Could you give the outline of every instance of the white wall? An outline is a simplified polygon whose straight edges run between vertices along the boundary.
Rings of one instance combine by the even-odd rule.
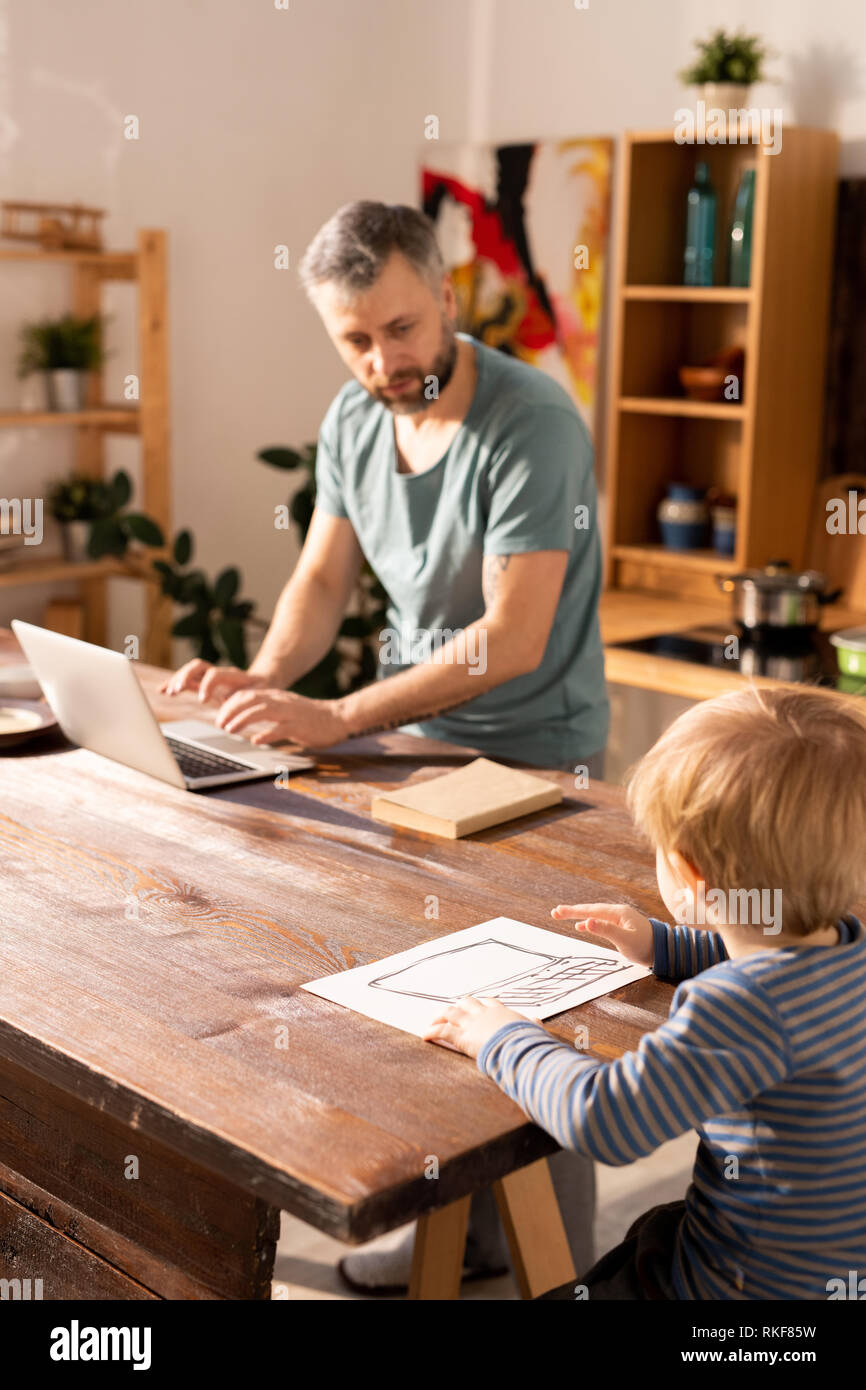
[[[314,440],[322,414],[346,375],[290,271],[273,269],[273,247],[285,242],[295,265],[313,232],[340,202],[360,196],[414,202],[417,197],[416,165],[425,114],[438,111],[457,138],[466,130],[470,65],[461,0],[438,0],[434,23],[427,7],[398,0],[292,0],[289,13],[276,11],[269,0],[61,0],[0,0],[0,185],[3,197],[78,201],[107,208],[106,245],[129,247],[139,226],[169,229],[175,524],[191,526],[199,541],[199,558],[210,569],[235,560],[244,570],[246,590],[268,615],[295,558],[291,542],[273,527],[273,506],[286,497],[287,477],[254,460],[264,445]],[[0,402],[19,403],[14,364],[19,322],[65,309],[63,269],[0,264]],[[72,463],[71,432],[28,430],[0,435],[0,496],[31,496],[45,478],[64,473]],[[135,364],[129,292],[124,286],[108,304],[119,313],[110,339],[109,396]],[[0,591],[0,620],[38,614],[43,592]],[[110,443],[110,466],[133,466],[138,445],[122,439]],[[121,119],[131,112],[140,116],[141,140],[122,140]]]
[[[837,127],[843,142],[842,173],[866,175],[866,24],[861,0],[726,0],[723,6],[715,0],[590,0],[588,9],[578,10],[573,0],[475,0],[491,18],[489,135],[497,141],[539,133],[555,135],[620,133],[624,128],[665,128],[686,94],[675,74],[691,60],[693,39],[705,37],[720,26],[760,33],[776,54],[767,67],[778,82],[755,85],[751,99],[759,106],[781,107],[787,123]]]
[[[245,588],[267,616],[294,559],[292,544],[272,526],[273,507],[286,496],[286,478],[254,461],[258,447],[309,440],[345,375],[293,275],[273,269],[274,244],[287,243],[295,264],[314,231],[339,203],[360,196],[415,202],[417,161],[426,114],[439,115],[441,138],[531,139],[537,136],[620,133],[625,127],[666,126],[684,97],[674,72],[689,58],[690,41],[720,23],[760,30],[781,55],[772,64],[784,85],[755,89],[757,104],[782,105],[786,120],[836,124],[844,139],[843,170],[866,174],[866,34],[860,0],[729,0],[722,11],[707,0],[593,0],[585,11],[564,0],[291,0],[288,13],[266,0],[0,0],[0,189],[3,197],[79,201],[107,208],[106,244],[129,247],[140,225],[169,230],[175,523],[193,527],[207,569],[236,561],[244,570]],[[19,322],[66,308],[63,269],[0,264],[0,403],[19,403],[14,363]],[[72,437],[63,431],[0,431],[0,496],[29,496],[72,464]],[[111,295],[109,395],[135,366],[131,290],[119,286]],[[37,617],[45,593],[0,591],[0,624],[16,614]],[[134,611],[114,586],[112,640],[132,629]],[[109,463],[135,469],[137,443],[111,440]],[[122,139],[122,118],[133,112],[142,122],[139,142]]]

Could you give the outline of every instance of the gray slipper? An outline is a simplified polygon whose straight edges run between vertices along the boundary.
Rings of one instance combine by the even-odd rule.
[[[338,1262],[337,1269],[344,1282],[355,1292],[371,1296],[407,1294],[409,1286],[414,1248],[414,1231],[409,1233],[399,1245],[392,1249],[357,1253],[342,1257]],[[509,1272],[507,1266],[480,1265],[464,1266],[461,1278],[464,1283],[502,1276]]]

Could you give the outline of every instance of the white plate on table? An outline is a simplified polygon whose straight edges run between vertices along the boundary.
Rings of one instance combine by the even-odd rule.
[[[57,721],[48,705],[43,701],[12,699],[0,695],[0,752],[40,735],[50,729],[57,727]]]

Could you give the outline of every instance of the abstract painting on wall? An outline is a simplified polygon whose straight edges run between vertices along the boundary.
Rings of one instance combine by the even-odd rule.
[[[440,246],[454,282],[459,308],[458,328],[547,371],[568,390],[592,433],[596,401],[600,323],[609,234],[610,182],[613,141],[607,138],[574,139],[502,146],[438,146],[425,159],[422,169],[422,207],[435,223]]]

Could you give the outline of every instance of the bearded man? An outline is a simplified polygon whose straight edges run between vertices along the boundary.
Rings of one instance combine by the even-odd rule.
[[[409,207],[362,201],[343,206],[316,234],[301,263],[301,281],[351,377],[326,412],[318,439],[315,510],[298,564],[280,596],[269,630],[248,672],[191,660],[164,684],[168,693],[197,689],[200,699],[219,702],[218,726],[261,742],[291,741],[320,749],[366,733],[394,727],[542,768],[583,768],[601,778],[609,717],[598,616],[601,570],[591,441],[571,398],[550,376],[455,329],[457,302],[428,217]],[[322,660],[334,641],[365,557],[387,593],[389,630],[413,640],[392,642],[376,682],[334,700],[310,700],[287,689]],[[561,1152],[550,1163],[577,1270],[592,1266],[593,1172],[588,1159]],[[508,1255],[490,1190],[473,1198],[466,1255],[466,1277],[487,1275],[508,1267]],[[407,1287],[412,1241],[391,1252],[348,1255],[339,1265],[346,1280],[366,1293]]]

